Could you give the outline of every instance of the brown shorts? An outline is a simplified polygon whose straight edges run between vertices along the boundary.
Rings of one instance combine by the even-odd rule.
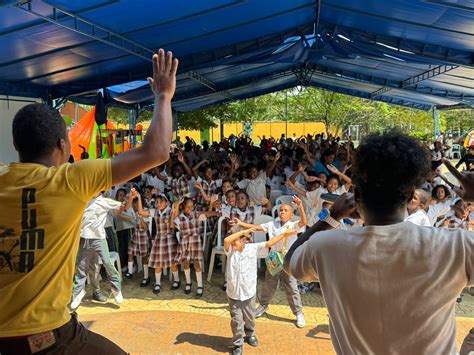
[[[88,330],[77,320],[76,316],[73,315],[68,323],[54,330],[34,335],[8,338],[0,338],[0,354],[4,355],[9,354],[110,354],[128,354],[114,343],[101,335],[92,332]]]

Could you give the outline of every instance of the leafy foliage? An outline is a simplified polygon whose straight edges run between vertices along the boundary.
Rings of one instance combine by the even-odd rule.
[[[349,96],[311,87],[299,87],[265,95],[259,97],[206,107],[179,115],[179,128],[185,129],[203,130],[215,126],[218,121],[231,122],[286,120],[294,122],[313,121],[320,121],[325,123],[328,131],[333,129],[338,136],[350,125],[360,125],[361,134],[366,134],[373,131],[378,131],[395,126],[407,132],[414,132],[421,137],[428,137],[432,134],[434,127],[432,113],[360,98]],[[441,112],[441,131],[459,129],[464,131],[474,126],[474,110],[455,110]],[[128,123],[128,113],[126,109],[114,107],[108,107],[108,117],[116,123]],[[136,123],[152,119],[152,112],[147,110],[141,112]]]

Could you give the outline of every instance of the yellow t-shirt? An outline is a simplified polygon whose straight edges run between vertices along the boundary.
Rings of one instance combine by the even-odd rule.
[[[0,337],[18,336],[38,333],[60,327],[69,321],[70,315],[67,306],[71,298],[76,259],[79,242],[81,218],[87,203],[97,192],[110,189],[112,182],[111,160],[84,160],[71,164],[64,164],[59,167],[47,167],[39,164],[27,163],[12,163],[8,165],[0,165]]]

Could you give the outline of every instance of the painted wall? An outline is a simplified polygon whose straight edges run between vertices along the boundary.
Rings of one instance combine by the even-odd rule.
[[[34,99],[9,96],[8,97],[0,95],[0,163],[3,163],[7,164],[11,162],[18,162],[18,155],[13,146],[12,131],[12,123],[14,115],[24,106],[30,103],[39,102]]]
[[[297,137],[309,134],[323,133],[327,130],[323,122],[299,122],[297,123],[289,122],[286,128],[286,122],[276,121],[274,122],[255,122],[253,126],[253,133],[251,137],[253,141],[261,141],[257,136],[263,137],[264,134],[267,138],[271,136],[278,138],[287,132],[287,136],[291,137],[295,133]],[[237,123],[228,123],[224,124],[224,135],[227,137],[232,134],[237,135],[242,133],[242,122]],[[188,136],[197,142],[201,142],[201,131],[195,130],[179,130],[179,135],[182,141],[184,141],[184,137]],[[218,123],[218,126],[210,129],[210,135],[211,141],[220,141],[220,126]]]

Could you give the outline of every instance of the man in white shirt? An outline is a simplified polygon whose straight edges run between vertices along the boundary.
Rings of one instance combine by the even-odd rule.
[[[454,312],[456,299],[465,287],[474,285],[474,234],[458,229],[449,229],[418,226],[412,223],[403,221],[408,203],[412,198],[416,187],[421,186],[431,168],[428,152],[416,139],[395,131],[383,134],[372,134],[363,141],[356,152],[352,168],[355,191],[355,202],[348,193],[340,197],[333,205],[326,219],[320,221],[296,241],[285,257],[285,270],[298,279],[307,282],[320,281],[323,294],[329,311],[331,338],[337,353],[342,354],[362,353],[385,354],[389,353],[408,354],[456,354],[456,325]],[[315,233],[333,227],[334,221],[353,213],[357,210],[366,223],[364,227]],[[458,172],[455,176],[459,179],[464,190],[463,195],[467,200],[474,200],[474,174],[464,175]],[[436,290],[435,298],[429,290]]]
[[[233,335],[232,343],[234,347],[232,351],[233,355],[241,355],[245,334],[245,339],[250,345],[255,347],[259,345],[258,339],[255,334],[255,301],[257,285],[257,267],[258,255],[264,255],[268,249],[281,240],[289,237],[297,232],[288,230],[272,239],[266,242],[256,243],[248,243],[253,229],[247,229],[232,234],[224,239],[224,250],[228,259],[226,268],[227,286],[226,291],[228,298],[231,317],[231,324]]]
[[[256,318],[261,317],[268,309],[271,301],[276,291],[279,281],[280,281],[285,289],[290,308],[296,317],[296,326],[301,328],[306,325],[302,309],[303,308],[301,298],[296,279],[283,271],[273,276],[266,270],[265,279],[262,289],[262,293],[260,299],[260,305],[256,311]],[[293,216],[293,206],[282,204],[279,211],[279,218],[261,225],[254,225],[245,223],[236,218],[237,223],[245,228],[253,228],[258,231],[263,231],[268,233],[270,240],[283,233],[288,230],[299,233],[304,231],[307,221],[305,212],[302,201],[298,197],[294,196],[293,201],[299,210],[300,214],[300,219],[292,222]],[[296,236],[293,236],[279,242],[272,247],[272,250],[284,254],[296,240]]]

